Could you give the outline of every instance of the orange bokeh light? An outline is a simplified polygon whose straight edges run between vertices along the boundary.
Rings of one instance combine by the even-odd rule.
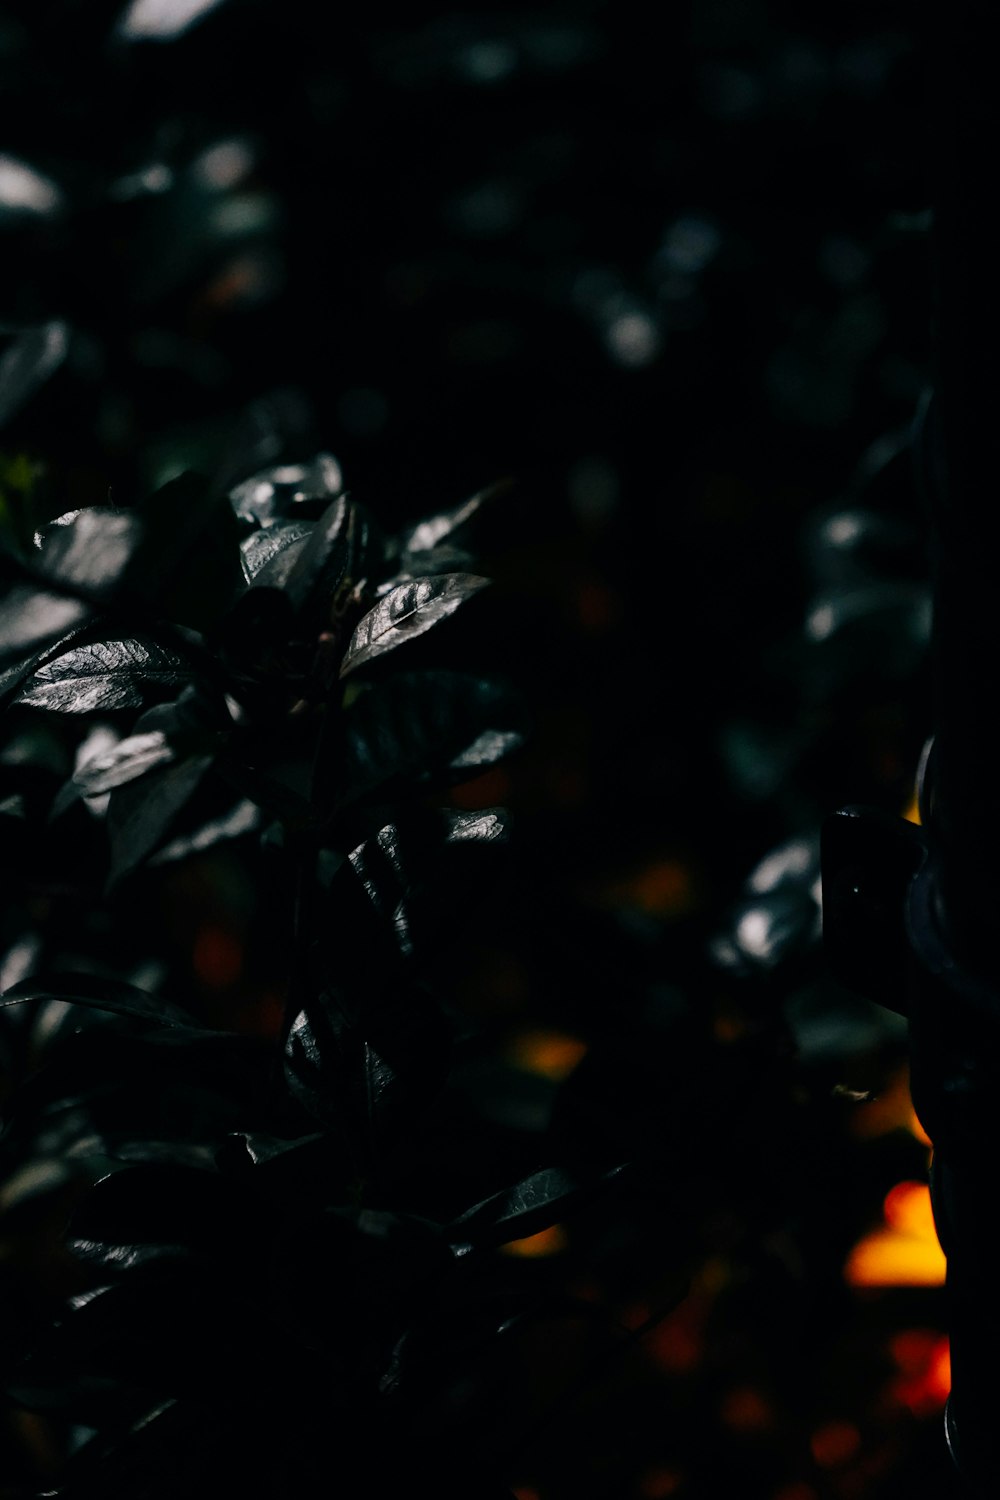
[[[569,1075],[581,1061],[587,1050],[586,1043],[578,1038],[555,1031],[532,1030],[520,1034],[514,1041],[510,1050],[511,1060],[524,1071],[537,1074],[556,1082],[561,1081]]]
[[[556,1224],[533,1235],[512,1241],[501,1247],[502,1253],[514,1257],[532,1259],[557,1254],[565,1250],[568,1244],[568,1238],[564,1229]]]
[[[895,1185],[887,1195],[884,1204],[885,1224],[860,1240],[849,1255],[844,1272],[848,1284],[856,1287],[939,1286],[946,1282],[946,1261],[935,1234],[929,1189],[924,1183],[905,1181]]]

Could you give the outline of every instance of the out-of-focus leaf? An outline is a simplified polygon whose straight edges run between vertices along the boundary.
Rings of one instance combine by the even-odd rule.
[[[313,516],[328,505],[331,498],[340,495],[343,485],[341,470],[335,458],[330,453],[321,453],[306,463],[280,465],[264,470],[238,485],[229,494],[234,512],[240,519],[260,527],[270,527],[281,521]]]
[[[404,557],[408,553],[421,553],[431,550],[450,537],[469,521],[486,505],[509,491],[511,487],[510,481],[504,479],[478,492],[458,506],[425,519],[400,534],[398,539],[400,551]]]
[[[309,534],[315,523],[307,520],[298,520],[268,526],[252,533],[241,542],[241,558],[244,575],[248,583],[252,583],[259,573],[280,555],[285,554],[292,543],[303,541]],[[272,568],[271,585],[280,588],[284,582]],[[294,552],[289,562],[289,568],[295,557]]]
[[[370,688],[348,710],[339,780],[333,791],[335,806],[342,807],[397,779],[457,779],[453,773],[489,765],[523,744],[526,732],[525,713],[521,698],[507,685],[444,669],[399,673]]]
[[[141,541],[143,524],[135,512],[94,507],[67,514],[48,524],[34,539],[41,552],[39,569],[54,581],[91,594],[108,594],[120,582]]]
[[[149,638],[131,638],[95,642],[78,646],[36,669],[21,690],[16,700],[29,706],[58,712],[85,713],[99,709],[110,710],[140,706],[151,691],[160,692],[178,687],[191,677],[190,665],[179,652]]]
[[[451,1222],[447,1232],[456,1254],[463,1255],[473,1250],[493,1247],[527,1236],[552,1225],[582,1199],[609,1185],[626,1170],[624,1163],[595,1178],[588,1178],[574,1171],[560,1167],[544,1168],[478,1204]]]
[[[56,1001],[156,1022],[169,1026],[191,1026],[191,1017],[179,1008],[123,981],[86,973],[64,973],[66,974],[35,975],[20,981],[7,990],[0,999],[0,1005],[5,1006],[40,1001]]]
[[[192,796],[213,761],[213,755],[194,755],[148,772],[140,781],[117,786],[112,792],[107,817],[112,853],[110,880],[114,883],[148,857],[166,836],[174,820]]]
[[[155,731],[131,736],[116,743],[111,747],[84,760],[73,776],[73,783],[84,797],[88,797],[107,792],[141,776],[154,767],[174,760],[176,753],[162,732]]]
[[[132,0],[118,22],[118,33],[128,41],[171,41],[180,36],[221,4],[224,0]]]
[[[815,839],[795,838],[776,847],[758,864],[746,883],[744,897],[737,907],[726,930],[712,940],[711,955],[720,966],[740,973],[767,972],[785,961],[818,952],[820,932],[820,873],[818,845]]]
[[[488,585],[489,579],[466,573],[451,573],[404,582],[385,595],[358,623],[343,659],[340,671],[341,678],[362,667],[393,648],[422,634],[453,613],[465,602]]]
[[[39,655],[79,628],[89,620],[92,612],[84,602],[42,589],[37,584],[22,582],[6,588],[0,607],[0,661],[6,669],[0,679],[0,693],[9,692],[31,666],[24,659]]]
[[[53,321],[43,325],[22,330],[0,358],[0,426],[4,425],[45,383],[64,362],[69,345],[69,329],[62,321]],[[3,180],[9,158],[0,157],[0,209],[3,204]],[[37,191],[41,193],[44,180],[39,178]]]
[[[207,822],[192,833],[182,835],[162,847],[150,860],[150,864],[159,865],[190,857],[194,854],[201,853],[219,843],[233,839],[254,831],[261,825],[261,811],[251,800],[243,799],[224,814]]]

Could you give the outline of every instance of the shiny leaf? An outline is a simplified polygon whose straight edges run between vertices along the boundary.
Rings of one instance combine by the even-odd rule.
[[[9,692],[30,669],[30,664],[23,659],[45,653],[63,639],[70,636],[89,620],[92,612],[84,602],[40,588],[37,584],[24,582],[7,588],[0,603],[0,661],[7,669],[0,681],[0,692]]]
[[[311,531],[315,523],[305,520],[277,524],[255,531],[241,542],[241,558],[244,575],[248,583],[252,583],[259,573],[280,555],[285,554],[292,544],[304,541]],[[276,569],[273,569],[269,580],[272,587],[281,587],[283,582]],[[293,552],[288,564],[289,569],[297,554]]]
[[[80,713],[140,706],[151,691],[160,692],[183,684],[191,676],[189,664],[177,651],[150,639],[133,638],[96,642],[76,647],[35,670],[18,695],[17,701],[32,707],[61,712]]]
[[[376,837],[355,848],[331,885],[331,895],[344,912],[355,910],[344,902],[346,882],[352,878],[359,880],[379,926],[373,936],[373,947],[394,948],[404,957],[423,955],[441,931],[450,931],[469,903],[484,897],[483,857],[492,859],[508,842],[508,827],[502,810],[489,809],[470,813],[425,810],[380,830]],[[362,917],[354,930],[356,939],[361,937]],[[375,966],[377,955],[366,961]]]
[[[83,797],[88,797],[107,792],[141,776],[154,767],[174,760],[176,752],[161,731],[155,731],[131,736],[85,758],[74,774],[73,782]]]
[[[611,1183],[626,1170],[619,1165],[597,1178],[589,1178],[573,1170],[560,1167],[544,1168],[485,1200],[453,1220],[447,1231],[456,1253],[462,1255],[474,1248],[490,1248],[530,1235],[550,1226],[587,1196]]]
[[[310,516],[316,513],[314,504],[319,500],[325,505],[342,491],[343,482],[340,468],[332,454],[320,453],[313,460],[303,463],[278,465],[264,470],[238,485],[229,494],[234,513],[244,521],[267,528],[285,519],[292,520],[297,514]]]
[[[488,579],[465,573],[451,573],[404,582],[387,594],[358,623],[343,659],[340,671],[341,678],[364,666],[393,648],[424,633],[456,611],[461,605],[488,585]]]
[[[345,806],[397,779],[458,779],[454,772],[488,765],[522,745],[526,734],[525,713],[520,697],[506,685],[458,672],[432,670],[397,674],[370,688],[352,705],[347,715],[339,783],[335,790],[336,806]]]
[[[244,798],[223,815],[210,820],[191,833],[181,835],[162,847],[150,860],[150,865],[160,865],[189,857],[202,852],[222,842],[237,838],[254,831],[260,826],[262,816],[259,808],[250,800]]]
[[[213,761],[212,755],[196,755],[149,771],[140,781],[118,786],[112,791],[107,816],[112,852],[111,881],[115,882],[147,858],[166,837],[175,819],[193,795]]]
[[[381,548],[368,513],[344,495],[332,501],[308,537],[289,547],[296,555],[281,584],[296,613],[311,626],[320,630],[335,624],[346,607],[354,587],[364,580],[368,567]],[[287,553],[276,559],[258,575],[257,582],[270,584],[273,571],[281,568]]]
[[[486,505],[509,491],[511,487],[510,482],[505,480],[496,483],[478,492],[461,504],[449,510],[425,519],[402,533],[399,538],[401,554],[427,552],[451,537]]]
[[[83,1006],[101,1011],[157,1022],[167,1026],[191,1026],[191,1017],[179,1008],[123,981],[86,973],[66,973],[47,975],[33,975],[10,987],[0,998],[0,1005],[5,1006],[42,1001],[50,1001]]]
[[[135,512],[94,507],[67,514],[50,523],[34,538],[41,554],[39,566],[42,572],[55,581],[91,594],[108,593],[120,582],[140,543],[142,536],[142,522]]]

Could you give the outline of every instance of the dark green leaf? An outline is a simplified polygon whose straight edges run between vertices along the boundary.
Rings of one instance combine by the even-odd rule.
[[[483,859],[492,860],[508,840],[508,829],[502,810],[489,809],[467,813],[433,810],[416,812],[399,823],[385,826],[377,835],[354,850],[335,878],[330,890],[343,915],[350,911],[353,942],[360,943],[364,929],[364,917],[354,918],[355,904],[347,905],[345,886],[350,879],[359,880],[378,924],[372,934],[373,954],[362,958],[362,966],[376,967],[380,950],[397,950],[402,957],[423,956],[440,933],[452,931],[469,904],[484,897]],[[341,963],[345,945],[340,939]]]
[[[7,692],[32,665],[23,659],[40,654],[76,630],[91,617],[91,609],[81,601],[48,591],[33,583],[23,582],[6,588],[0,607],[0,662],[7,668],[0,680],[0,691]]]
[[[112,791],[107,815],[112,855],[110,881],[114,883],[148,857],[166,837],[175,819],[194,793],[213,760],[212,755],[197,755],[151,770],[140,781],[118,786]]]
[[[317,1120],[340,1127],[362,1152],[399,1127],[440,1090],[449,1068],[452,1032],[438,1008],[420,987],[399,981],[378,995],[359,989],[357,1000],[339,988],[329,987],[296,1016],[285,1047],[285,1075],[291,1093]]]
[[[449,573],[403,582],[383,597],[359,622],[342,661],[340,676],[344,677],[397,646],[422,634],[453,613],[462,604],[488,585],[489,580],[469,573]]]
[[[281,465],[264,470],[238,485],[230,493],[231,504],[236,515],[242,520],[261,527],[269,527],[286,518],[314,515],[317,499],[326,507],[331,497],[341,494],[343,486],[341,471],[333,455],[321,453],[306,463]]]
[[[549,1227],[586,1197],[610,1184],[626,1170],[623,1164],[595,1178],[589,1178],[574,1170],[560,1167],[544,1168],[485,1200],[453,1220],[448,1229],[448,1235],[457,1255],[462,1255],[472,1250],[494,1247],[532,1234]]]
[[[339,784],[334,790],[335,808],[343,807],[398,779],[457,780],[456,772],[490,765],[522,744],[526,733],[524,704],[508,685],[457,672],[430,670],[396,674],[363,693],[347,712]]]
[[[32,976],[21,981],[4,992],[0,1004],[5,1006],[35,1001],[52,1001],[83,1006],[110,1013],[130,1016],[158,1022],[168,1026],[190,1026],[191,1017],[175,1006],[123,981],[85,973],[66,973]]]
[[[80,794],[87,797],[107,792],[141,776],[156,766],[169,762],[175,758],[176,752],[162,732],[155,730],[131,736],[118,742],[112,747],[84,759],[73,777],[73,782]]]
[[[230,840],[254,831],[259,827],[261,820],[260,809],[251,800],[243,799],[225,813],[203,824],[192,833],[180,835],[161,848],[150,860],[150,864],[158,865],[186,858],[204,851],[221,842]]]
[[[69,328],[63,321],[53,321],[39,326],[23,329],[5,351],[0,361],[0,426],[5,425],[24,403],[30,399],[51,377],[65,360],[69,345]]]
[[[190,665],[179,652],[146,637],[88,643],[77,647],[36,669],[15,700],[30,706],[61,712],[81,713],[140,706],[151,692],[159,693],[183,684],[191,676]]]
[[[353,588],[364,580],[374,559],[381,556],[382,544],[365,509],[344,495],[332,501],[308,537],[294,544],[258,574],[257,583],[271,585],[271,571],[281,569],[284,580],[282,585],[297,615],[310,627],[319,631],[336,624],[349,601]],[[291,552],[295,552],[294,559],[286,574],[283,565]]]
[[[272,563],[279,555],[286,554],[292,543],[304,541],[316,523],[306,520],[299,520],[267,527],[254,532],[240,543],[242,567],[247,584],[253,582],[262,569]],[[283,581],[273,569],[270,578],[271,586],[282,587]],[[293,551],[288,566],[293,563],[297,553]]]
[[[402,533],[399,538],[400,551],[405,558],[405,553],[422,553],[430,550],[451,537],[486,505],[509,491],[511,487],[510,481],[504,480],[496,483],[475,494],[457,507],[425,519]]]
[[[93,507],[66,514],[50,523],[34,539],[40,551],[39,569],[56,583],[94,595],[110,593],[122,579],[141,542],[142,523],[136,512],[97,507]]]

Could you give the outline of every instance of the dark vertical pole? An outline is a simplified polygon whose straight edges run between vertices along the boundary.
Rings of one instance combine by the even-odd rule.
[[[997,15],[989,0],[946,0],[929,8],[928,57],[932,104],[936,357],[935,404],[941,475],[931,497],[935,591],[937,730],[934,831],[942,850],[941,916],[963,962],[994,980],[995,935],[1000,929],[1000,529],[1000,298],[1000,242],[995,225],[1000,185],[1000,68],[991,38]]]
[[[912,1016],[915,1101],[936,1146],[932,1180],[938,1226],[947,1257],[954,1390],[949,1406],[949,1436],[958,1466],[977,1496],[1000,1494],[1000,1247],[993,1201],[1000,1172],[1000,740],[1000,362],[1000,239],[994,226],[1000,171],[998,68],[990,23],[997,18],[988,0],[949,0],[928,6],[926,42],[933,166],[935,303],[935,395],[930,435],[935,461],[928,492],[934,577],[936,754],[929,831],[933,874],[925,889],[923,976],[916,984]],[[937,952],[929,973],[926,955]]]

